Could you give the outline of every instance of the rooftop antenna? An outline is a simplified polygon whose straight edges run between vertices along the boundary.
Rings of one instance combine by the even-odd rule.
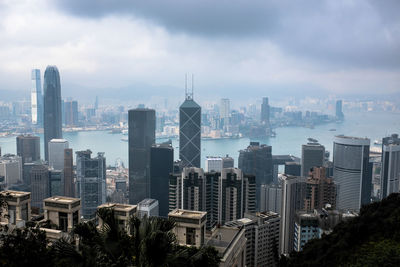
[[[189,98],[188,97],[187,88],[187,73],[185,73],[185,99]]]
[[[193,101],[194,91],[194,75],[192,72],[192,90],[191,97]]]

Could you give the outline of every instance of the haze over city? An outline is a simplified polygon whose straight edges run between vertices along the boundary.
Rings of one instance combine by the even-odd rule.
[[[301,97],[305,95],[325,97],[329,95],[358,98],[389,97],[398,97],[400,81],[400,41],[398,12],[400,5],[398,1],[260,1],[162,1],[64,1],[2,1],[0,5],[0,70],[1,98],[13,100],[23,95],[30,85],[29,70],[33,68],[43,69],[49,64],[57,65],[60,70],[64,97],[80,97],[79,101],[93,101],[93,94],[112,99],[140,98],[147,101],[153,96],[181,98],[183,94],[184,73],[194,73],[197,99],[203,100],[203,96],[226,97],[243,100],[243,91],[248,99],[267,94],[273,98],[281,98],[284,91],[286,95]]]
[[[141,1],[119,0],[0,0],[0,266],[58,266],[200,267],[400,266],[400,1],[346,0],[296,0],[292,1],[264,0],[155,0]]]

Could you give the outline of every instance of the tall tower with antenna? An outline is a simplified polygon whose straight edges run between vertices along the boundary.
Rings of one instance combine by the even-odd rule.
[[[179,156],[182,163],[182,167],[200,167],[201,153],[201,107],[195,102],[193,97],[194,87],[194,76],[192,73],[191,88],[191,93],[187,87],[187,75],[185,75],[185,100],[180,107],[179,112]]]

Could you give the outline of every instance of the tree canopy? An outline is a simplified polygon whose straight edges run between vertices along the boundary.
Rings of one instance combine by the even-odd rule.
[[[320,239],[312,240],[305,245],[302,252],[296,253],[292,253],[289,258],[281,258],[281,266],[384,266],[400,266],[400,194],[391,194],[391,195],[379,202],[372,203],[361,208],[359,216],[349,221],[340,223],[336,226],[331,234],[325,235]]]

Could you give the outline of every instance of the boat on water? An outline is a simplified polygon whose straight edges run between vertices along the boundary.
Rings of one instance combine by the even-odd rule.
[[[130,140],[127,138],[121,138],[121,141],[128,142]]]
[[[318,140],[313,138],[308,138],[307,140],[310,142],[314,143],[318,143]]]
[[[112,129],[112,130],[108,132],[111,134],[118,134],[123,132],[121,131],[123,130],[119,129],[115,128],[117,129]]]
[[[333,129],[329,129],[329,131],[336,131],[336,129],[332,128]]]

